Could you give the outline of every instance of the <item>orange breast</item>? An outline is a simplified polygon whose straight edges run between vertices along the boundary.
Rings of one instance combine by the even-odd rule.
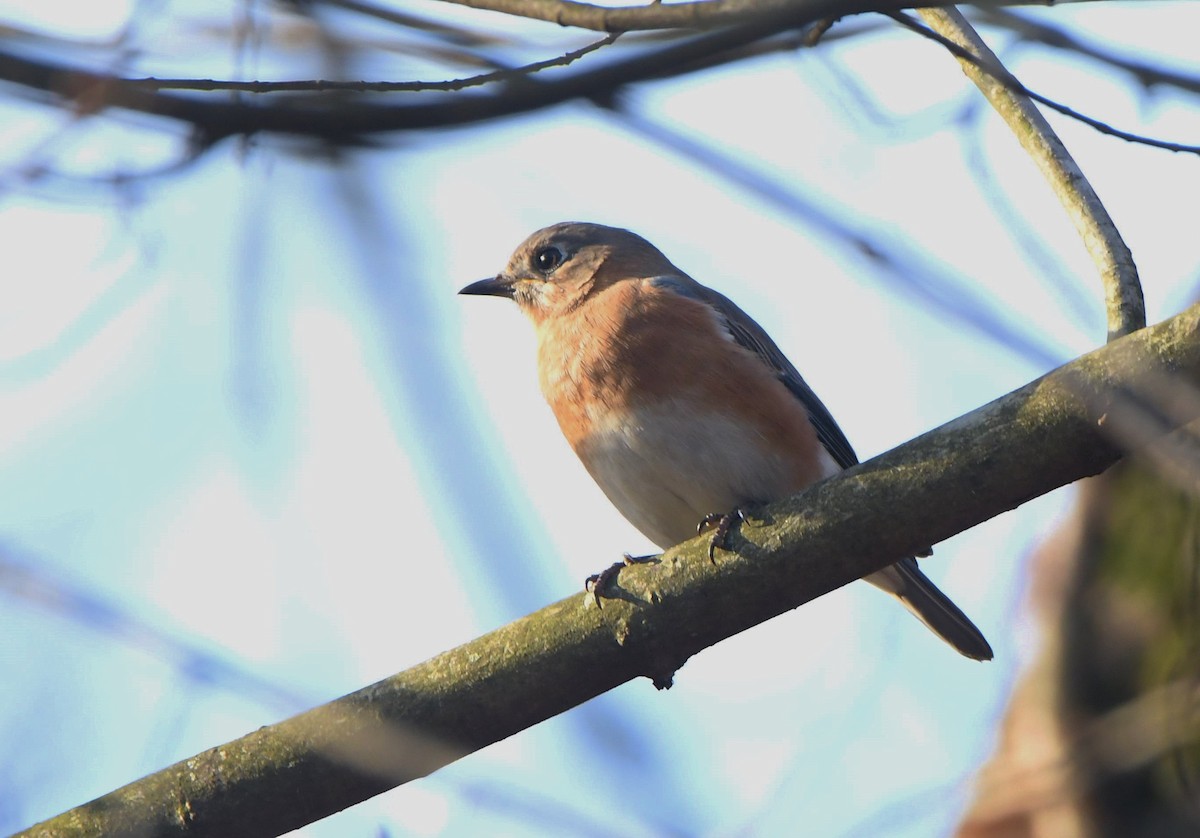
[[[738,428],[743,439],[729,441],[731,450],[777,452],[767,497],[744,498],[763,501],[801,488],[829,474],[830,468],[804,407],[757,356],[734,342],[713,310],[699,301],[637,281],[626,281],[607,287],[573,310],[539,324],[539,377],[542,390],[570,444],[588,465],[589,442],[619,426],[623,435],[637,434],[637,427],[629,425],[631,415],[654,415],[656,406],[669,404],[678,433],[688,434],[686,416],[694,410],[697,419],[719,415],[723,427]],[[695,453],[711,467],[719,463],[711,452]],[[696,445],[714,445],[711,435],[696,438]],[[713,421],[696,423],[712,429]],[[684,457],[685,444],[674,457]]]

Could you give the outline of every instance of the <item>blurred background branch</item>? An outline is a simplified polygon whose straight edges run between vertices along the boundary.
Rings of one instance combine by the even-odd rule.
[[[617,9],[566,2],[500,1],[495,10],[615,33],[609,37],[556,57],[467,78],[441,81],[265,80],[126,78],[40,58],[0,52],[0,78],[37,94],[48,94],[88,115],[108,107],[124,108],[190,123],[199,142],[209,142],[232,135],[277,132],[349,141],[366,134],[467,124],[554,106],[575,98],[611,99],[625,85],[692,72],[762,52],[746,48],[785,33],[845,15],[907,7],[904,2],[831,0],[762,0],[728,3],[723,0]],[[518,83],[531,74],[553,67],[564,67],[615,40],[615,34],[638,28],[681,28],[685,33],[699,25],[722,27],[719,33],[684,36],[686,41],[660,49],[639,49],[634,56],[533,84]],[[1003,86],[1114,136],[1171,150],[1200,153],[1200,147],[1124,132],[1029,90],[992,58],[983,61],[945,38],[942,43]],[[166,94],[163,90],[228,91],[261,94],[306,92],[310,95],[270,104],[232,102]],[[313,94],[382,93],[447,93],[435,102],[401,104]],[[448,27],[422,23],[419,28],[456,44],[452,59],[463,55],[462,45],[477,39],[469,32],[451,38]],[[338,4],[345,9],[367,14],[403,26],[410,17],[381,14],[370,6]],[[485,96],[448,94],[491,83],[500,83],[501,91]],[[930,12],[926,19],[945,20],[945,13]],[[617,23],[627,15],[647,21]],[[474,0],[466,5],[491,8]]]

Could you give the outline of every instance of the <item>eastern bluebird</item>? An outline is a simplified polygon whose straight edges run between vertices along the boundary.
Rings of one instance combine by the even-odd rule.
[[[688,539],[717,514],[782,498],[859,462],[830,413],[764,330],[727,298],[689,278],[648,241],[628,231],[596,224],[567,222],[540,229],[519,246],[500,275],[468,285],[459,293],[511,297],[536,326],[539,385],[572,449],[617,509],[653,542],[664,549]],[[942,639],[969,658],[988,661],[994,654],[980,631],[919,569],[916,558],[910,556],[864,579],[894,596]],[[729,527],[726,515],[719,534]]]

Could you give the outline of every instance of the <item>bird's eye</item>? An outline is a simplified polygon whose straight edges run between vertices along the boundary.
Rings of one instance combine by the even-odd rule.
[[[534,264],[538,271],[548,275],[551,272],[561,264],[565,259],[563,252],[559,248],[552,246],[547,246],[537,251],[534,256]]]

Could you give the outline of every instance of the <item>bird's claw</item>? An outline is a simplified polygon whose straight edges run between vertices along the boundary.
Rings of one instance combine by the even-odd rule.
[[[585,581],[585,592],[590,593],[597,608],[602,608],[601,599],[604,591],[617,577],[622,569],[628,566],[647,562],[657,558],[656,553],[644,556],[634,556],[628,553],[622,553],[622,561],[615,563],[599,573],[590,575]]]
[[[727,549],[727,539],[731,528],[735,522],[746,520],[743,511],[739,508],[727,513],[711,513],[705,516],[699,523],[697,527],[697,535],[702,535],[708,532],[712,533],[707,552],[711,563],[716,564],[715,553],[716,549]]]

